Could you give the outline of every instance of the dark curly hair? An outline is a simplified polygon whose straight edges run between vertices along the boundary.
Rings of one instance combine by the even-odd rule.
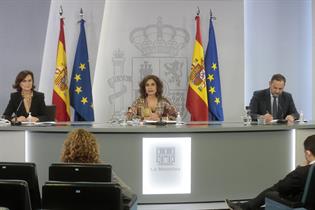
[[[151,79],[155,81],[157,88],[156,96],[159,98],[161,98],[163,93],[163,83],[157,76],[153,75],[147,75],[147,76],[143,78],[143,79],[139,84],[140,91],[140,95],[142,98],[146,98],[147,95],[145,89],[146,82]]]
[[[76,129],[71,132],[68,135],[63,145],[63,150],[61,156],[61,160],[62,162],[71,163],[100,163],[99,156],[99,147],[95,138],[94,135],[84,129]]]
[[[19,92],[21,92],[22,88],[21,90],[20,84],[29,74],[32,78],[33,83],[32,86],[32,90],[36,89],[35,88],[34,81],[34,76],[32,71],[28,70],[24,70],[20,72],[19,72],[17,76],[16,75],[15,83],[11,86]]]

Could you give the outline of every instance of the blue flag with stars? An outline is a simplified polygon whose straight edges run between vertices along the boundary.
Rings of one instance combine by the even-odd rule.
[[[74,110],[74,121],[94,121],[94,116],[93,103],[91,83],[89,63],[88,52],[86,38],[84,23],[85,21],[81,18],[80,25],[80,33],[76,51],[72,73],[71,77],[70,88],[70,103]]]
[[[206,79],[208,98],[209,120],[216,121],[224,121],[224,118],[222,104],[221,90],[220,79],[218,59],[217,53],[217,49],[215,35],[213,24],[213,18],[211,15],[210,19],[209,34],[209,39],[206,51],[205,58]]]

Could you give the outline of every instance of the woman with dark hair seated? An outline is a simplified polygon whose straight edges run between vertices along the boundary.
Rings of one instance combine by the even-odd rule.
[[[67,163],[101,163],[101,160],[99,158],[100,155],[99,148],[97,141],[93,134],[83,129],[76,129],[68,134],[68,136],[64,142],[61,157],[61,161]],[[135,193],[131,189],[128,185],[123,182],[121,178],[120,178],[112,171],[113,178],[112,182],[120,185],[121,186],[124,203],[128,203],[137,197]]]
[[[140,97],[137,98],[129,109],[128,112],[128,118],[130,119],[134,117],[142,118],[146,120],[159,120],[162,116],[172,120],[176,119],[177,113],[175,106],[171,104],[171,103],[167,98],[163,96],[163,84],[161,80],[157,76],[153,75],[148,75],[140,82],[139,87]]]
[[[35,91],[34,78],[33,71],[25,70],[20,72],[16,77],[15,82],[13,88],[17,90],[17,92],[11,93],[9,102],[3,114],[6,119],[16,122],[32,122],[45,121],[47,117],[46,116],[46,107],[44,99],[44,94],[40,92]]]

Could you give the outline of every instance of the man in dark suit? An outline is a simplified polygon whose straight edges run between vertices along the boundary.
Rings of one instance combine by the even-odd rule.
[[[306,163],[304,166],[298,166],[295,170],[291,172],[281,180],[277,183],[271,187],[263,191],[256,197],[244,203],[234,203],[227,199],[226,198],[226,202],[230,209],[237,210],[248,210],[259,209],[265,202],[265,197],[267,193],[272,192],[277,192],[282,197],[292,201],[297,201],[301,200],[309,169],[312,164],[315,164],[315,134],[306,138],[304,142],[304,151]]]
[[[284,91],[286,80],[284,76],[280,74],[276,74],[272,76],[272,77],[269,83],[269,88],[263,90],[255,91],[252,98],[250,102],[250,107],[251,113],[253,120],[256,120],[258,116],[260,116],[265,119],[266,122],[270,122],[274,119],[284,119],[289,122],[293,122],[299,118],[299,114],[296,109],[293,99],[290,93]]]

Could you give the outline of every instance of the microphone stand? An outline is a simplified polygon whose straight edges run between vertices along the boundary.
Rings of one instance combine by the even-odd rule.
[[[14,112],[13,118],[11,120],[11,125],[13,126],[17,126],[22,125],[20,124],[22,123],[17,121],[17,116]],[[12,120],[13,119],[15,120]]]
[[[17,121],[17,116],[14,112],[13,118],[11,120],[11,125],[14,126],[18,125],[22,125],[22,123]],[[15,120],[12,120],[13,119]]]
[[[22,98],[16,110],[13,114],[14,114],[12,118],[11,117],[11,125],[14,126],[18,126],[22,124],[22,123],[17,121],[17,114],[16,114],[20,108],[21,105],[23,101],[23,98]],[[15,120],[12,121],[13,118]]]
[[[165,126],[166,124],[167,123],[163,121],[161,116],[159,121],[157,121],[156,125],[161,126]]]

